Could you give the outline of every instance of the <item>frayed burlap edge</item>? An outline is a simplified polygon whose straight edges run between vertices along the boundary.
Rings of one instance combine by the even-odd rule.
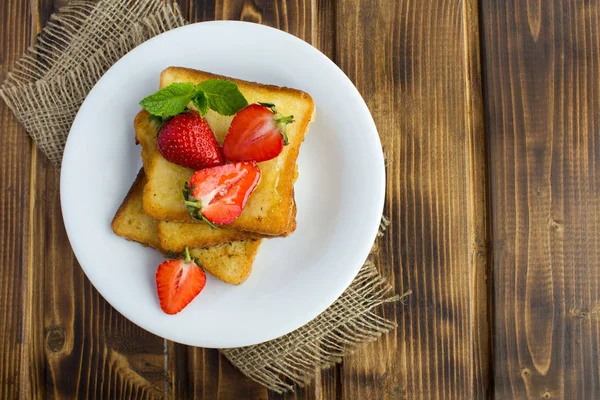
[[[378,307],[386,303],[396,302],[410,295],[410,290],[401,296],[395,294],[391,285],[378,272],[372,261],[367,261],[363,266],[351,284],[332,305],[308,324],[282,337],[260,344],[241,348],[221,349],[222,354],[235,366],[247,376],[271,390],[280,393],[294,390],[296,386],[302,387],[314,380],[317,373],[340,362],[342,358],[355,352],[362,344],[373,341],[397,326],[396,322],[378,315]],[[383,216],[378,236],[382,236],[391,222]]]
[[[169,30],[186,24],[176,5],[170,7],[159,0],[125,1],[103,0],[96,4],[91,2],[77,1],[61,9],[59,14],[53,15],[49,24],[43,31],[37,44],[21,58],[0,89],[0,94],[41,150],[55,166],[59,168],[67,137],[74,118],[87,94],[108,68],[129,51],[150,38]]]
[[[102,0],[97,3],[93,1],[74,1],[54,15],[34,46],[19,61],[0,88],[0,94],[33,139],[54,165],[59,168],[68,132],[75,116],[87,94],[108,68],[130,50],[152,37],[187,23],[182,17],[177,6],[170,6],[159,0]],[[220,350],[230,361],[247,376],[276,392],[281,393],[303,386],[314,379],[316,373],[341,361],[342,357],[353,353],[360,344],[374,340],[395,327],[396,323],[378,315],[377,308],[385,303],[396,302],[410,293],[399,296],[394,294],[392,288],[369,260],[362,268],[347,290],[325,311],[308,324],[285,336],[262,344],[241,348]],[[378,235],[382,237],[390,222],[383,216]]]

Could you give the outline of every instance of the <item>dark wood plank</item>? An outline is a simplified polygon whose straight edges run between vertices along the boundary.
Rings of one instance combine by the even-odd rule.
[[[399,325],[396,331],[369,345],[344,361],[342,369],[342,397],[348,399],[461,399],[484,398],[487,392],[489,356],[485,275],[486,267],[485,184],[483,124],[479,76],[477,2],[469,0],[436,1],[382,1],[366,2],[348,0],[337,3],[336,60],[364,96],[377,124],[387,158],[388,181],[385,213],[392,221],[377,257],[379,269],[393,282],[397,292],[414,291],[405,304],[384,308],[385,315],[396,319]]]
[[[38,154],[38,164],[36,180],[32,181],[38,194],[44,194],[46,200],[37,204],[40,217],[34,217],[34,230],[43,233],[33,248],[35,268],[43,270],[44,316],[46,390],[49,397],[60,398],[160,398],[164,394],[166,382],[164,341],[136,326],[115,311],[99,294],[87,279],[71,252],[61,218],[58,194],[58,173]]]
[[[29,194],[27,184],[30,174],[29,140],[4,102],[0,99],[0,171],[0,230],[2,237],[2,245],[0,249],[0,264],[2,268],[0,279],[0,351],[2,357],[0,363],[0,399],[16,399],[20,393],[26,395],[37,392],[37,388],[43,379],[38,370],[40,362],[35,351],[39,348],[39,341],[31,335],[33,320],[40,313],[30,316],[25,310],[33,308],[32,292],[34,288],[32,275],[28,273],[29,256],[27,251],[28,213]],[[3,81],[11,66],[30,44],[32,36],[31,11],[29,2],[1,2],[0,8],[0,81]]]
[[[32,147],[19,150],[23,154],[30,154],[31,177],[20,183],[30,195],[29,220],[30,231],[27,237],[27,250],[31,257],[26,270],[32,277],[31,285],[34,289],[32,304],[41,308],[32,317],[35,329],[31,336],[43,335],[43,346],[35,347],[35,357],[41,361],[35,371],[44,377],[44,388],[38,388],[37,396],[46,395],[51,398],[109,398],[113,399],[162,398],[168,391],[168,372],[165,368],[165,341],[137,327],[114,310],[99,294],[87,279],[74,257],[65,232],[60,210],[59,187],[59,172],[48,163],[44,156]],[[32,18],[37,32],[47,23],[49,15],[68,2],[48,0],[33,2],[35,6]]]
[[[315,383],[294,393],[281,396],[269,392],[261,386],[246,378],[215,350],[194,348],[177,345],[173,345],[172,355],[180,359],[185,356],[186,362],[175,367],[175,380],[186,383],[175,388],[177,396],[181,398],[186,393],[197,398],[218,399],[256,398],[261,399],[334,399],[338,390],[338,368],[333,368],[321,373]],[[315,45],[331,57],[333,57],[334,2],[330,0],[320,0],[316,2],[292,1],[265,1],[227,0],[200,2],[179,1],[180,6],[191,22],[221,19],[250,21],[275,27],[291,33]]]
[[[6,296],[1,299],[4,347],[1,377],[3,398],[15,397],[16,393],[55,397],[140,398],[169,396],[175,398],[317,398],[478,397],[486,391],[487,355],[484,273],[486,257],[484,173],[479,167],[483,155],[477,57],[472,56],[477,46],[476,3],[455,1],[434,6],[403,2],[390,11],[389,4],[361,5],[354,1],[241,1],[181,2],[182,8],[192,20],[237,19],[263,23],[292,32],[317,46],[340,64],[361,90],[376,118],[390,162],[388,173],[393,172],[388,189],[387,213],[394,222],[377,257],[382,272],[392,277],[398,292],[410,287],[416,292],[407,306],[385,308],[386,315],[395,315],[400,325],[399,331],[366,348],[345,362],[342,371],[336,367],[322,373],[315,384],[288,396],[276,396],[245,378],[214,350],[196,349],[165,342],[128,322],[105,302],[86,279],[71,252],[62,223],[58,195],[58,175],[31,146],[6,109],[0,107],[2,144],[11,149],[0,154],[4,186],[0,216],[3,232],[17,232],[2,253],[4,265],[10,266],[0,282]],[[14,5],[3,5],[16,24],[5,24],[3,32],[37,31],[60,2],[40,1],[29,16],[13,13]],[[3,74],[22,49],[7,57],[5,41],[2,42]],[[7,209],[4,204],[18,204]]]
[[[600,162],[600,118],[599,55],[600,1],[501,1],[482,0],[482,15],[486,104],[485,109],[489,153],[493,249],[494,357],[494,391],[497,398],[558,398],[587,399],[600,398],[599,344],[600,330],[600,267],[598,262],[600,245],[600,176],[596,171]]]
[[[173,367],[172,374],[178,385],[174,387],[174,398],[223,399],[236,399],[242,394],[249,398],[268,399],[268,391],[263,387],[247,378],[230,364],[216,349],[206,349],[176,344],[172,344],[169,358],[179,360]],[[218,19],[244,20],[261,23],[262,13],[252,2],[234,1],[209,1],[200,3],[184,1],[178,1],[179,5],[190,22],[208,21]]]

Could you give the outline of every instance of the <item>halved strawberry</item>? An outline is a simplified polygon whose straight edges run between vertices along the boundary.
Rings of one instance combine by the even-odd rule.
[[[188,186],[187,182],[183,192],[185,204],[190,212],[190,216],[195,219],[205,221],[214,228],[216,224],[223,225],[233,222],[242,212],[250,195],[258,184],[261,175],[258,166],[253,162],[241,162],[198,170],[191,178]]]
[[[179,312],[189,304],[204,288],[206,281],[206,276],[201,266],[197,264],[196,260],[192,260],[189,253],[188,248],[185,248],[185,259],[167,260],[160,264],[157,270],[156,275],[157,292],[161,308],[166,314],[175,314]]]
[[[233,119],[223,144],[223,151],[226,158],[231,161],[266,161],[280,155],[284,145],[288,144],[286,132],[286,125],[293,122],[293,116],[283,116],[276,111],[274,104],[268,103],[250,104],[237,113]]]
[[[188,111],[181,114],[174,116],[162,125],[158,133],[156,141],[157,147],[162,156],[169,161],[195,170],[224,164],[224,160],[221,149],[218,144],[213,132],[205,118],[202,118],[198,112],[194,111]]]

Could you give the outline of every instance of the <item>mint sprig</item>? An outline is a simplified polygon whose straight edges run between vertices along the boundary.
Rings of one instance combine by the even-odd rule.
[[[198,90],[196,94],[192,99],[192,103],[197,109],[202,117],[203,117],[208,113],[209,109],[209,104],[207,96],[202,90]]]
[[[200,83],[197,87],[200,90],[204,92],[208,100],[209,107],[220,114],[229,116],[235,114],[240,110],[248,105],[247,101],[239,90],[236,84],[232,82],[224,80],[209,80]]]
[[[139,104],[151,114],[162,118],[166,118],[174,116],[182,112],[190,102],[195,90],[193,83],[174,83],[143,99]]]
[[[249,104],[235,83],[224,80],[215,79],[202,82],[195,86],[191,83],[187,82],[181,83],[174,83],[148,96],[141,101],[140,105],[151,114],[161,118],[166,119],[182,113],[190,102],[197,108],[200,114],[204,117],[210,108],[218,113],[224,115],[233,115]]]

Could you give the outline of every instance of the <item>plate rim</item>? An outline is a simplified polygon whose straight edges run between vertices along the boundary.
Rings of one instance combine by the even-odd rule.
[[[72,152],[77,151],[70,144],[73,130],[81,116],[86,112],[88,100],[102,83],[123,60],[130,57],[148,47],[155,42],[180,31],[197,29],[199,25],[222,25],[251,26],[256,29],[265,29],[274,34],[282,35],[291,40],[301,42],[302,46],[308,46],[318,57],[322,58],[344,77],[344,81],[356,95],[368,118],[368,122],[375,134],[379,150],[376,155],[377,173],[373,178],[381,189],[378,193],[373,193],[378,214],[382,216],[385,202],[386,184],[386,174],[384,162],[383,150],[377,128],[367,104],[354,84],[340,67],[318,49],[307,42],[287,32],[268,26],[251,22],[227,20],[225,21],[206,21],[189,24],[162,33],[153,37],[129,51],[110,67],[95,84],[89,92],[77,113],[66,140],[62,163],[68,168]],[[333,304],[348,288],[368,258],[370,251],[366,252],[364,259],[356,262],[355,270],[340,279],[340,290],[323,298],[317,310],[308,308],[300,325],[294,327],[282,329],[271,329],[270,334],[260,341],[245,342],[241,340],[225,342],[217,345],[214,341],[206,341],[198,340],[194,342],[176,339],[157,332],[135,316],[107,298],[106,291],[96,285],[92,277],[94,275],[89,265],[87,267],[79,260],[84,258],[85,251],[79,247],[76,240],[72,239],[76,234],[75,229],[68,221],[70,217],[66,209],[67,195],[62,189],[67,176],[67,168],[62,167],[60,174],[60,195],[61,211],[67,236],[73,252],[82,270],[93,286],[106,301],[125,318],[146,331],[163,338],[187,345],[210,348],[229,348],[254,345],[278,338],[296,330],[310,322]],[[365,242],[369,242],[368,246],[369,250],[376,238],[380,223],[379,219],[373,222],[369,232],[364,232]]]

